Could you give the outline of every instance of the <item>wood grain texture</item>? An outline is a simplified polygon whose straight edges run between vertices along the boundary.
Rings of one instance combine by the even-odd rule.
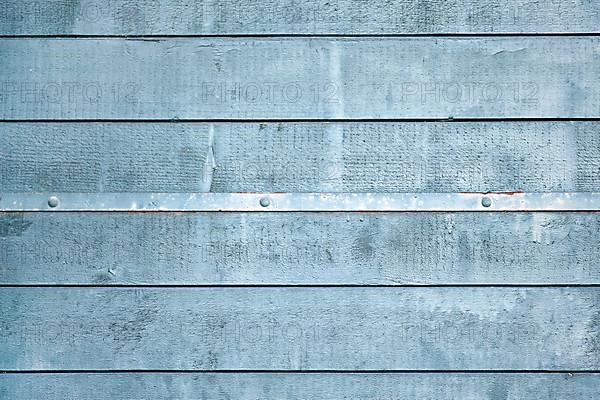
[[[210,142],[208,129],[196,129],[175,124],[167,127],[158,124],[141,127],[136,125],[102,124],[57,125],[52,124],[1,124],[0,129],[0,186],[4,192],[43,192],[48,191],[71,192],[205,192],[210,190],[210,171],[213,165],[207,165]]]
[[[512,191],[543,192],[600,192],[600,125],[595,122],[553,122],[395,123],[372,123],[87,123],[0,123],[0,191],[9,192],[134,192],[192,192],[210,190],[214,192],[465,192]],[[213,164],[207,157],[211,143]]]
[[[200,370],[506,370],[598,370],[600,366],[599,338],[600,328],[600,292],[595,288],[435,288],[165,288],[0,288],[1,370]]]
[[[68,399],[89,400],[154,400],[172,399],[251,400],[263,399],[311,400],[329,400],[352,399],[374,400],[423,399],[448,400],[466,399],[481,400],[555,400],[592,399],[600,396],[600,376],[596,374],[478,374],[469,373],[453,374],[388,373],[370,374],[307,374],[303,373],[285,374],[255,373],[233,374],[224,373],[170,374],[82,374],[0,375],[0,396],[13,400],[64,400]]]
[[[99,35],[122,34],[134,35],[261,34],[328,34],[356,34],[512,32],[520,33],[541,32],[597,32],[600,25],[600,6],[594,0],[538,1],[516,0],[490,0],[484,1],[460,0],[416,2],[408,0],[373,1],[351,0],[320,0],[308,2],[289,0],[214,0],[192,2],[181,0],[109,0],[77,1],[51,0],[43,2],[32,0],[4,0],[0,8],[0,35],[55,35],[78,34]]]
[[[496,123],[365,123],[215,125],[215,150],[217,165],[211,191],[224,192],[266,191],[301,192],[307,191],[358,192],[389,192],[550,191],[597,191],[600,186],[600,132],[598,123],[508,122]]]
[[[600,38],[589,36],[572,37],[416,38],[260,38],[70,40],[4,39],[0,48],[0,68],[3,72],[0,120],[63,119],[259,119],[383,119],[514,118],[600,118],[600,92],[597,78],[600,74]]]
[[[0,284],[85,284],[104,285],[127,284],[180,284],[184,285],[229,284],[418,284],[600,284],[600,213],[268,213],[146,213],[142,214],[72,213],[0,213]]]

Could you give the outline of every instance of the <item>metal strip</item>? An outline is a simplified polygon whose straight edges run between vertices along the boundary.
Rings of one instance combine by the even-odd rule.
[[[155,212],[159,211],[184,212],[202,211],[207,212],[303,212],[429,212],[433,211],[452,212],[498,211],[600,211],[600,193],[420,193],[416,194],[402,193],[54,193],[0,193],[0,211],[9,212],[31,211],[36,212],[97,211],[128,212]]]

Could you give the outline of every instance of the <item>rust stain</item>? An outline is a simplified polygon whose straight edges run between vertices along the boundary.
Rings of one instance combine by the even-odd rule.
[[[510,196],[515,195],[524,194],[527,192],[523,191],[490,191],[486,192],[460,192],[457,194],[462,195],[508,195]]]
[[[521,194],[525,194],[525,192],[523,191],[507,191],[505,192],[489,192],[486,194],[494,194],[503,195],[507,195],[511,196]]]

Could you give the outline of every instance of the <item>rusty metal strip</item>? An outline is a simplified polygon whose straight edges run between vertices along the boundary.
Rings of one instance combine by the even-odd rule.
[[[0,199],[0,211],[9,212],[17,212],[30,211],[35,212],[100,211],[123,212],[154,212],[158,211],[187,212],[201,211],[206,212],[303,212],[425,212],[524,211],[600,211],[600,193],[412,193],[220,193],[29,193],[2,193]]]

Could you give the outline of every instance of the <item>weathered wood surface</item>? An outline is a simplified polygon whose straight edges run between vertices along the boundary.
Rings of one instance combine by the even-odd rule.
[[[212,373],[184,374],[171,373],[167,374],[41,374],[37,375],[21,374],[0,375],[0,397],[13,400],[126,400],[202,399],[221,400],[233,399],[240,400],[275,399],[300,400],[329,400],[352,399],[375,400],[421,399],[450,400],[564,400],[597,398],[600,394],[600,376],[596,374],[510,374],[435,373],[323,374],[296,373],[292,374],[252,373],[237,374],[223,373]]]
[[[210,133],[206,127],[197,130],[192,126],[154,124],[141,126],[134,124],[87,124],[67,125],[45,124],[0,124],[0,191],[9,192],[51,191],[72,192],[209,192],[212,167],[209,159]]]
[[[0,48],[0,68],[3,72],[0,120],[61,119],[148,119],[153,120],[190,119],[359,119],[536,118],[600,118],[600,92],[597,78],[600,74],[600,38],[589,36],[568,37],[402,38],[271,38],[151,39],[51,39],[4,39]]]
[[[395,123],[372,123],[76,123],[0,123],[0,192],[193,192],[210,190],[214,192],[453,192],[521,191],[532,192],[600,192],[600,125],[596,122],[547,122]]]
[[[103,285],[126,284],[181,284],[185,285],[228,284],[495,284],[600,284],[600,213],[264,213],[145,213],[141,214],[73,213],[0,213],[0,284],[86,284]]]
[[[50,0],[42,2],[31,0],[4,0],[0,6],[0,35],[55,35],[78,34],[98,35],[123,34],[133,35],[262,34],[328,34],[356,34],[512,32],[549,32],[553,33],[574,32],[597,32],[600,25],[600,6],[593,0],[536,1],[518,0],[489,0],[485,1],[465,0],[437,0],[420,2],[408,0],[344,0],[300,2],[292,0],[221,0],[217,1],[153,0],[106,0],[78,1]]]
[[[2,330],[0,370],[221,370],[570,370],[598,370],[600,366],[599,338],[600,328],[600,292],[595,288],[435,288],[161,288],[0,288],[0,324]]]

